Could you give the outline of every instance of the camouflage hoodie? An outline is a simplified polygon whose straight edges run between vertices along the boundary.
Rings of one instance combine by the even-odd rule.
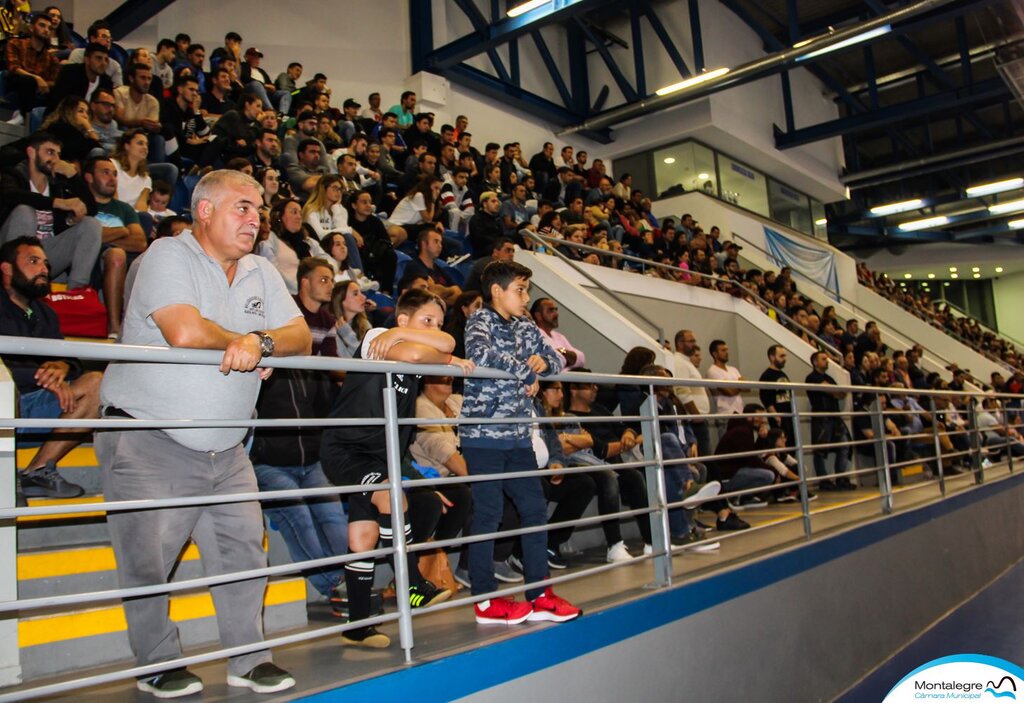
[[[557,373],[562,370],[563,360],[544,338],[533,321],[526,317],[505,319],[488,306],[473,313],[468,319],[465,330],[466,356],[480,366],[510,372],[516,379],[466,379],[463,405],[461,414],[462,418],[482,418],[527,417],[531,416],[532,402],[526,395],[524,385],[531,385],[538,377],[525,362],[531,355],[538,354],[548,362],[548,369],[544,375]],[[500,449],[531,447],[531,423],[510,424],[460,425],[460,441],[462,445]]]

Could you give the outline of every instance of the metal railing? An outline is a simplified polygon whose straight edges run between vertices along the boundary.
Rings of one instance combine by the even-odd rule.
[[[673,546],[669,512],[684,507],[682,495],[669,495],[665,473],[705,462],[715,477],[714,461],[749,459],[753,465],[768,453],[789,452],[795,455],[798,479],[733,491],[726,480],[721,495],[706,500],[719,512],[735,500],[772,491],[796,489],[799,495],[799,512],[780,520],[714,538],[728,544],[799,521],[808,540],[815,534],[814,517],[878,501],[880,516],[896,510],[890,471],[916,463],[931,463],[943,498],[949,489],[948,460],[967,457],[974,484],[985,481],[984,452],[973,404],[980,394],[832,385],[826,390],[876,396],[870,407],[840,412],[801,412],[796,394],[824,391],[814,384],[695,380],[653,377],[568,373],[549,376],[548,381],[640,386],[647,392],[637,415],[572,417],[572,422],[587,425],[612,422],[641,423],[642,459],[591,466],[546,467],[506,474],[402,480],[398,429],[402,426],[527,423],[531,425],[565,424],[566,417],[472,418],[400,418],[391,374],[462,375],[456,367],[316,357],[266,358],[266,367],[385,373],[384,415],[381,419],[304,418],[300,420],[206,419],[137,420],[133,419],[55,420],[4,418],[7,428],[70,427],[108,430],[209,427],[332,427],[354,425],[384,425],[388,479],[374,488],[390,492],[394,546],[231,573],[135,587],[0,601],[0,610],[6,617],[26,615],[44,608],[79,606],[182,591],[253,578],[292,574],[353,561],[394,556],[398,609],[363,620],[308,629],[250,644],[186,655],[171,661],[97,673],[82,673],[58,682],[0,692],[0,703],[54,695],[265,649],[323,638],[358,627],[397,622],[405,661],[411,661],[415,641],[414,618],[500,596],[517,594],[541,586],[570,582],[650,560],[656,587],[669,587],[679,578],[673,557],[689,552],[695,545]],[[647,487],[648,506],[566,521],[408,545],[404,537],[403,490],[493,480],[615,471],[641,468]],[[584,528],[646,515],[650,520],[652,552],[626,561],[588,566],[535,582],[508,586],[494,592],[463,597],[412,611],[405,554],[569,527]],[[696,457],[668,455],[661,438],[664,422],[688,422],[692,416],[660,414],[655,391],[664,386],[739,389],[746,392],[782,388],[794,395],[791,413],[766,415],[790,420],[794,433],[785,447]],[[129,362],[218,365],[223,354],[219,351],[176,349],[0,337],[0,353]],[[102,511],[172,509],[183,506],[320,497],[364,491],[364,485],[323,488],[60,505],[19,508],[0,504],[0,522],[20,517]],[[928,431],[900,437],[886,437],[886,417],[910,416],[911,410],[883,410],[879,396],[923,397],[933,418],[945,410],[949,398],[967,401],[967,428],[949,431],[933,421]],[[827,482],[876,475],[879,490],[845,503],[810,510],[811,491]],[[869,418],[875,438],[857,437],[811,443],[802,424],[827,418]],[[810,457],[816,452],[872,449],[871,466],[815,476],[810,473]],[[917,441],[918,446],[932,446],[932,454],[901,461],[890,461],[888,444]],[[1010,438],[1009,414],[1002,414],[1006,441],[989,447],[1007,452],[1007,470],[1013,472],[1013,450],[1020,442]],[[954,456],[939,445],[953,433],[969,437],[969,448]],[[504,373],[482,367],[468,376],[486,378],[512,378]],[[701,415],[702,421],[735,420],[734,414]],[[4,568],[15,569],[14,554],[0,555]]]
[[[748,289],[735,280],[712,274],[708,274],[623,253],[609,251],[588,245],[538,234],[524,230],[522,233],[545,248],[612,297],[631,312],[658,330],[660,341],[666,341],[662,328],[655,323],[649,321],[637,309],[608,288],[575,261],[566,256],[558,247],[565,246],[603,257],[612,257],[639,264],[646,268],[655,268],[695,277],[708,281],[715,285],[739,291],[741,295],[749,295],[767,310],[771,310],[776,313],[779,323],[798,329],[812,339],[822,349],[838,360],[843,359],[840,350],[792,318],[784,311],[755,292]]]

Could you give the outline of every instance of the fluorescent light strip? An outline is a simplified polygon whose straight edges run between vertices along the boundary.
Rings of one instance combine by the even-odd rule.
[[[516,17],[530,11],[538,8],[551,2],[551,0],[530,0],[507,11],[507,17]]]
[[[938,216],[902,223],[897,227],[902,231],[914,231],[931,228],[948,224],[949,218],[945,216]]]
[[[1019,200],[1008,201],[1003,203],[999,203],[989,206],[988,211],[992,214],[998,214],[1024,210],[1024,199],[1017,199]]]
[[[1002,192],[1016,189],[1024,186],[1024,176],[975,186],[967,188],[965,192],[968,197],[974,197]]]
[[[817,226],[823,226],[827,225],[827,219],[825,218],[821,218],[814,221],[814,225]]]
[[[1007,223],[1009,228],[1014,229],[1020,229],[1024,228],[1024,219],[1015,219],[1017,220],[1012,220]]]
[[[892,29],[891,25],[884,25],[841,41],[830,46],[815,50],[796,59],[798,61],[807,60],[852,46],[889,33]],[[793,48],[798,48],[804,44],[798,42]],[[808,43],[815,41],[811,40]]]
[[[670,94],[708,81],[726,74],[731,70],[729,67],[723,67],[697,75],[677,83],[662,88],[656,91],[657,95],[662,96]]]
[[[906,201],[898,202],[874,207],[870,209],[871,214],[879,216],[899,213],[919,208],[923,206],[923,200],[919,199],[913,199]]]

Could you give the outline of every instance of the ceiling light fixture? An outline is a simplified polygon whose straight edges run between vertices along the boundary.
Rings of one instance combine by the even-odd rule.
[[[823,226],[827,225],[827,218],[821,218],[814,221],[815,226]]]
[[[1015,200],[999,203],[989,206],[988,210],[990,214],[998,214],[1024,210],[1024,199]]]
[[[709,174],[705,172],[700,172],[702,173],[698,173],[698,179],[705,180],[709,178]]]
[[[1007,223],[1011,229],[1019,229],[1024,228],[1024,219],[1015,219],[1017,220],[1012,220]]]
[[[995,267],[994,271],[996,272],[994,273],[1003,273],[1004,270],[1003,267]]]
[[[912,274],[910,273],[905,273],[904,276],[905,279],[910,279],[912,278]]]
[[[677,160],[673,157],[666,157],[663,161],[663,163],[670,165],[675,163],[676,161]]]
[[[973,186],[968,188],[964,191],[968,197],[975,197],[997,193],[1016,189],[1024,186],[1024,177],[1018,177],[1010,179]]]
[[[927,276],[928,279],[934,279],[936,278],[936,274],[932,273],[928,273]]]
[[[973,273],[977,273],[981,271],[980,267],[972,267],[972,271]]]
[[[952,266],[948,268],[951,273],[956,273],[958,270],[958,268],[954,266]]]
[[[692,77],[671,85],[659,89],[655,92],[659,96],[665,96],[708,81],[726,74],[732,69],[726,67],[722,67]]]
[[[870,209],[870,213],[877,216],[881,216],[904,212],[910,210],[917,209],[923,206],[923,200],[919,199],[913,199],[911,200],[903,201],[874,207]]]
[[[958,279],[958,274],[956,273],[952,273],[950,277],[953,279]]]
[[[889,33],[892,29],[891,25],[884,25],[848,38],[826,47],[812,51],[795,59],[799,62],[840,50],[872,39],[883,35]],[[829,35],[826,35],[795,43],[792,48],[801,48]]]
[[[945,216],[937,216],[928,218],[906,222],[899,225],[898,228],[902,231],[915,231],[932,228],[948,224],[949,218]]]
[[[550,3],[552,0],[530,0],[507,11],[507,17],[516,17]]]
[[[974,273],[972,278],[979,279],[981,278],[981,274],[979,273]]]

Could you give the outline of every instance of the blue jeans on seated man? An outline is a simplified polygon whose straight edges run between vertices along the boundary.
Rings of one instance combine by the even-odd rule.
[[[1009,448],[1010,452],[1013,457],[1020,457],[1024,456],[1024,444],[1019,441],[1000,436],[984,439],[984,447],[997,450],[1000,456],[1003,455],[1009,440]]]
[[[730,480],[723,482],[722,492],[733,492],[750,489],[763,486],[769,486],[773,484],[776,476],[774,472],[768,469],[749,467],[745,467],[738,470]]]
[[[694,477],[686,465],[665,466],[666,501],[670,503],[681,501],[683,497],[685,484]],[[675,508],[668,511],[668,519],[671,536],[678,537],[687,535],[693,527],[693,510],[688,510],[681,508]],[[660,435],[663,457],[666,461],[687,458],[687,448],[675,433],[665,432]]]
[[[348,520],[337,495],[275,501],[264,500],[262,505],[264,513],[284,539],[292,559],[297,562],[347,554]],[[333,487],[322,472],[320,462],[308,465],[280,467],[263,464],[253,464],[260,491],[268,491],[310,488]],[[330,597],[331,589],[343,579],[343,566],[339,565],[310,570],[303,573],[320,594]]]

